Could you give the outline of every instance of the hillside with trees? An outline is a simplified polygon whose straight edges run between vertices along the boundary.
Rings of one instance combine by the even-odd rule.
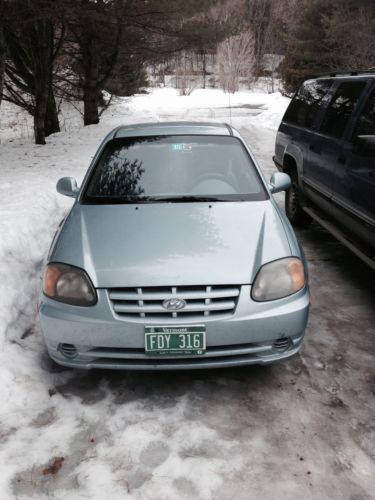
[[[290,95],[294,92],[302,80],[314,74],[337,70],[364,69],[375,65],[375,3],[371,0],[176,0],[172,3],[166,0],[0,0],[0,100],[6,100],[25,110],[33,117],[35,142],[43,145],[47,136],[60,130],[59,109],[61,102],[69,101],[81,109],[84,125],[96,124],[114,96],[130,96],[151,85],[173,85],[185,96],[200,87],[217,87],[231,93],[250,86],[260,78],[267,78],[269,92],[280,90]]]

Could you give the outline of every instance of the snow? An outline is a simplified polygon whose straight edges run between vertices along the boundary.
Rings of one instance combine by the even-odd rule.
[[[218,90],[197,90],[187,97],[179,96],[176,90],[164,88],[127,99],[119,99],[105,112],[99,125],[82,127],[79,112],[68,106],[62,107],[63,131],[48,138],[45,147],[32,144],[30,118],[3,102],[0,112],[0,399],[0,499],[137,499],[148,500],[255,498],[272,499],[317,498],[369,498],[375,486],[369,441],[355,441],[355,428],[366,425],[365,393],[360,397],[359,411],[347,420],[335,413],[335,421],[330,418],[333,402],[344,397],[341,392],[342,382],[333,381],[325,374],[331,364],[344,362],[327,360],[319,350],[337,346],[338,340],[330,335],[303,358],[269,370],[258,368],[183,374],[83,373],[56,368],[48,359],[36,318],[36,307],[42,264],[57,226],[73,202],[57,194],[54,186],[60,176],[74,176],[80,182],[98,145],[107,132],[119,124],[175,119],[231,122],[248,137],[267,174],[275,170],[270,161],[276,129],[289,101],[280,95],[242,91],[230,96]],[[41,472],[53,462],[54,457],[65,457],[62,468],[54,477]],[[322,377],[322,392],[317,393],[305,374],[310,370]],[[323,334],[329,330],[329,319],[323,317],[314,326]],[[349,420],[350,429],[340,431],[337,423]],[[365,353],[360,363],[371,365],[372,357]],[[320,436],[323,416],[328,436]],[[361,369],[351,360],[356,372]],[[331,472],[328,485],[327,470]]]

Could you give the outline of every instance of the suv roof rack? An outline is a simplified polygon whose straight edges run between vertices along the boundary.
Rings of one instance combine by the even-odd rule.
[[[338,71],[326,72],[318,74],[316,74],[309,78],[331,77],[342,76],[353,76],[369,74],[375,74],[375,67],[374,69],[373,67],[365,70],[348,70]]]

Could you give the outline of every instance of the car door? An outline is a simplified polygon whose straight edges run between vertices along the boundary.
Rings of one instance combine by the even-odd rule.
[[[363,240],[375,249],[375,153],[374,146],[368,145],[363,141],[363,136],[375,138],[375,88],[373,88],[365,102],[348,139],[343,145],[340,155],[340,160],[336,167],[332,200],[337,207],[335,211],[338,218]]]
[[[335,172],[337,165],[341,160],[340,155],[343,145],[344,135],[353,112],[366,86],[366,81],[351,81],[339,82],[334,91],[334,93],[326,109],[317,132],[312,136],[308,149],[308,160],[304,169],[304,187],[311,199],[325,211],[330,211],[333,185]]]
[[[283,165],[283,156],[285,153],[293,157],[296,162],[304,171],[307,160],[307,156],[308,146],[314,133],[314,127],[322,105],[327,96],[328,92],[332,85],[333,79],[331,78],[309,80],[303,83],[294,97],[287,109],[279,129],[276,144],[276,158]]]

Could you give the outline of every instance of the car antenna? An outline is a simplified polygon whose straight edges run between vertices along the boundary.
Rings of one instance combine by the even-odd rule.
[[[229,114],[230,124],[232,127],[232,116],[231,103],[230,90],[228,93],[229,109]]]

